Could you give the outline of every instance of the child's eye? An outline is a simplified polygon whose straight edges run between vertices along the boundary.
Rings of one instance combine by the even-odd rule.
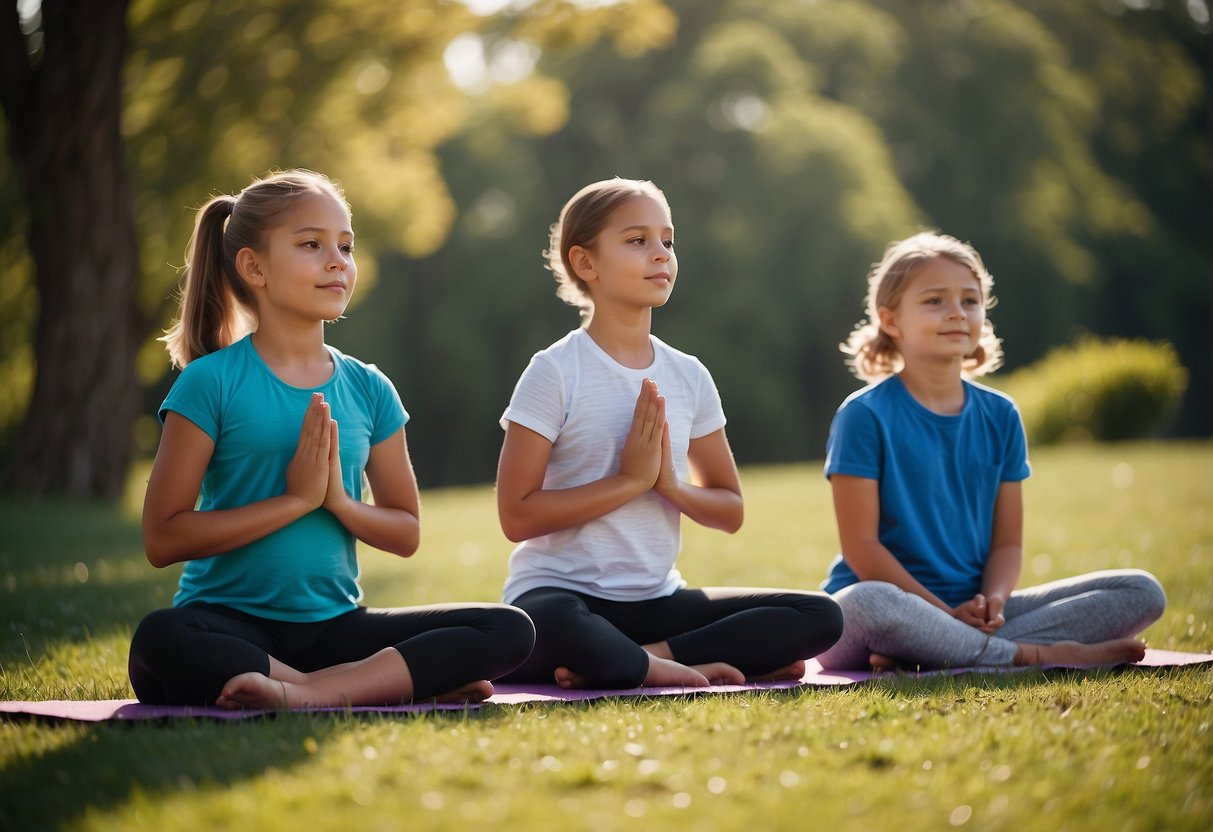
[[[352,254],[354,250],[354,247],[352,243],[345,243],[340,245],[340,250],[347,254]]]
[[[663,245],[668,249],[673,250],[675,246],[674,241],[672,239],[663,241]]]
[[[975,306],[980,305],[980,299],[976,298],[966,298],[963,302],[968,305]]]
[[[626,240],[630,244],[643,246],[646,242],[644,237],[636,237]]]
[[[319,248],[319,243],[315,240],[307,240],[302,243],[303,246],[314,250]]]

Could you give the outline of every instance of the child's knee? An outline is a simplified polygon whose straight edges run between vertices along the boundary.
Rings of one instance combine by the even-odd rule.
[[[1166,608],[1166,595],[1161,583],[1150,573],[1143,570],[1135,569],[1129,571],[1126,577],[1130,582],[1130,587],[1139,600],[1142,617],[1148,619],[1146,623],[1152,623],[1161,617]]]
[[[911,617],[910,607],[916,597],[887,582],[877,581],[864,581],[845,588],[835,596],[841,609],[846,626],[887,633],[898,633],[910,625]]]
[[[523,610],[516,607],[502,606],[497,617],[497,625],[503,652],[508,652],[508,658],[514,665],[521,664],[530,654],[535,644],[536,628],[529,615]]]

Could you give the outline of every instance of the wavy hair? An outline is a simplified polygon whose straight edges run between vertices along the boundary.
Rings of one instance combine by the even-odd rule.
[[[880,328],[879,309],[896,309],[910,279],[920,266],[934,259],[947,258],[969,269],[978,280],[985,309],[989,311],[997,302],[992,293],[993,279],[976,250],[969,244],[947,235],[928,231],[889,244],[880,262],[874,265],[868,276],[868,290],[865,302],[867,318],[857,324],[846,341],[838,346],[849,358],[845,361],[853,373],[864,381],[875,382],[896,373],[905,365],[894,340]],[[976,377],[993,371],[1001,365],[1003,355],[1000,338],[995,335],[992,322],[987,318],[983,321],[977,346],[964,359],[962,366],[965,377]]]

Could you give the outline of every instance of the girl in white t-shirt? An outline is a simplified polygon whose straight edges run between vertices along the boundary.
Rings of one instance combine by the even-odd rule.
[[[841,613],[829,597],[819,592],[741,588],[687,589],[676,567],[681,515],[730,533],[740,528],[744,514],[738,475],[724,429],[725,419],[711,375],[697,359],[667,346],[651,334],[652,310],[668,301],[678,274],[670,210],[663,193],[650,182],[614,178],[584,187],[564,206],[545,254],[563,300],[582,309],[583,326],[532,357],[501,420],[505,433],[497,480],[499,516],[506,535],[519,544],[512,555],[503,597],[532,616],[538,637],[530,658],[504,681],[555,682],[564,687],[628,688],[644,685],[702,686],[760,679],[799,679],[805,671],[804,661],[831,646],[841,634]]]

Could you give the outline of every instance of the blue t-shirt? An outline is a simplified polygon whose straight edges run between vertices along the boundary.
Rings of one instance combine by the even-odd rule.
[[[836,413],[829,435],[825,471],[827,478],[835,473],[879,480],[879,540],[913,576],[946,603],[954,606],[972,598],[979,591],[991,540],[996,496],[1001,483],[1021,481],[1030,475],[1023,426],[1016,406],[1008,396],[973,382],[964,382],[965,402],[959,415],[938,415],[917,402],[895,375],[848,396]],[[832,593],[860,580],[839,555],[821,588]]]
[[[284,494],[287,468],[296,448],[304,414],[314,392],[322,392],[339,429],[343,482],[348,493],[361,500],[363,473],[372,446],[394,435],[409,419],[394,387],[382,372],[329,346],[334,364],[333,375],[315,388],[296,388],[278,379],[257,353],[249,336],[234,344],[188,363],[158,411],[162,422],[171,410],[192,421],[216,443],[202,483],[198,509],[204,511],[233,508]],[[354,538],[329,511],[321,508],[254,542],[218,555],[186,562],[174,600],[175,607],[195,602],[219,603],[260,617],[296,622],[325,620],[354,609],[362,598]]]

